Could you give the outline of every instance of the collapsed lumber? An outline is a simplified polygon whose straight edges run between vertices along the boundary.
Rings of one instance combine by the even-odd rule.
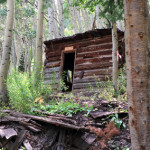
[[[89,126],[92,126],[96,128],[99,127],[103,127],[103,123],[101,122],[97,122],[96,119],[105,118],[109,118],[109,116],[114,114],[114,112],[103,112],[100,110],[94,111],[90,113],[88,118],[83,115],[78,115],[71,117],[59,114],[50,114],[46,112],[37,112],[45,116],[37,116],[25,114],[18,112],[17,112],[10,110],[2,110],[0,113],[3,114],[0,118],[0,148],[4,147],[8,150],[16,150],[20,148],[20,147],[24,147],[28,150],[37,149],[45,150],[50,149],[63,150],[67,149],[72,150],[72,146],[79,150],[87,150],[93,142],[97,139],[97,134],[93,133]],[[127,116],[127,112],[123,113],[118,112],[119,117],[120,116]],[[108,105],[104,103],[103,105]],[[115,103],[113,104],[117,106]]]

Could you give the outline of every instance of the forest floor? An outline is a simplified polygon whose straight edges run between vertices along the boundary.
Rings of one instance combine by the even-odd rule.
[[[114,99],[110,101],[98,98],[97,96],[92,93],[87,93],[82,94],[82,99],[78,95],[72,98],[74,101],[79,102],[81,106],[94,106],[93,110],[87,114],[87,112],[79,112],[71,116],[62,115],[58,114],[50,114],[41,112],[42,116],[30,115],[24,114],[20,112],[16,112],[12,110],[2,110],[1,112],[2,114],[0,118],[0,148],[4,147],[9,150],[11,146],[11,150],[23,149],[32,150],[30,149],[37,150],[92,150],[131,150],[131,143],[129,131],[128,122],[127,102],[119,102]],[[48,100],[61,98],[56,96],[51,96]],[[67,102],[70,98],[62,97],[61,99]],[[6,131],[9,130],[9,132]]]

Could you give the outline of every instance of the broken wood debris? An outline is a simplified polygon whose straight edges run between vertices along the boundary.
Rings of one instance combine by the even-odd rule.
[[[90,120],[87,119],[87,117],[82,116],[75,117],[71,117],[63,115],[55,114],[51,114],[45,113],[45,116],[37,116],[25,114],[18,112],[17,112],[10,110],[2,110],[1,113],[5,114],[4,116],[0,118],[0,148],[4,147],[8,150],[16,150],[22,146],[26,148],[28,150],[36,149],[38,150],[42,149],[47,150],[49,149],[62,150],[68,149],[69,146],[73,146],[77,148],[75,149],[82,150],[87,150],[92,143],[97,139],[97,135],[93,134],[87,127],[89,125],[96,126],[94,127],[101,126],[102,128],[102,123],[93,121],[98,118],[104,118],[110,115],[114,114],[114,112],[100,112],[100,110],[93,112],[90,113]],[[8,133],[4,131],[10,131],[7,136],[1,133]],[[126,115],[128,113],[120,113],[118,112],[119,115],[125,114]],[[70,149],[68,150],[72,150],[74,149]]]
[[[7,128],[9,129],[0,129],[0,137],[4,138],[5,137],[7,139],[9,139],[15,136],[17,136],[17,132],[12,128]]]

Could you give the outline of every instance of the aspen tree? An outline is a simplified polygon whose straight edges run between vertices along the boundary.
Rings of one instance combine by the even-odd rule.
[[[5,33],[4,43],[2,55],[2,58],[0,66],[1,70],[0,68],[0,101],[8,102],[7,101],[7,89],[6,82],[8,74],[10,63],[10,57],[12,41],[12,35],[14,19],[14,0],[7,0],[7,17]]]

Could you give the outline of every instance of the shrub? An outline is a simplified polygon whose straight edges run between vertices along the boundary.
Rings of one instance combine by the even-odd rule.
[[[11,107],[18,111],[21,111],[25,113],[29,113],[29,112],[34,104],[34,100],[38,97],[47,95],[51,94],[51,87],[47,85],[44,85],[43,78],[43,73],[41,73],[41,78],[36,85],[36,88],[35,88],[33,80],[34,78],[34,72],[31,73],[31,77],[28,73],[21,73],[17,71],[13,71],[9,74],[7,82],[8,91],[8,95],[10,100]]]

